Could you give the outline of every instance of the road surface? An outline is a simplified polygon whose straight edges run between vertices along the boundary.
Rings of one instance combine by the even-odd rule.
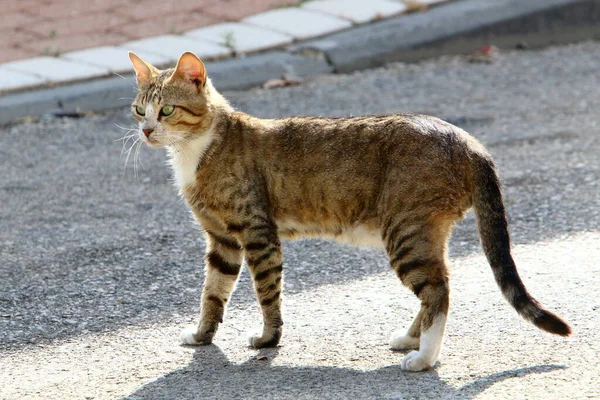
[[[179,345],[179,331],[197,319],[202,278],[203,239],[181,200],[176,195],[162,150],[141,149],[136,176],[131,156],[126,170],[119,140],[134,123],[127,109],[76,119],[51,118],[0,128],[0,398],[7,399],[441,399],[595,398],[600,396],[600,186],[600,43],[587,43],[538,51],[517,51],[499,55],[492,63],[473,63],[464,57],[445,58],[413,65],[397,64],[349,75],[325,76],[295,87],[225,93],[238,109],[266,118],[300,114],[333,116],[403,112],[419,112],[439,116],[468,130],[485,144],[497,160],[505,189],[516,261],[527,287],[543,304],[567,318],[576,333],[567,339],[544,334],[519,318],[502,297],[479,245],[472,213],[456,228],[450,247],[453,268],[450,319],[438,367],[426,373],[403,373],[398,365],[403,354],[389,350],[388,341],[393,332],[408,327],[419,303],[391,272],[382,250],[352,248],[326,241],[300,241],[285,243],[284,335],[279,348],[259,351],[247,348],[247,336],[260,329],[260,315],[245,270],[224,321],[212,346],[195,348]]]

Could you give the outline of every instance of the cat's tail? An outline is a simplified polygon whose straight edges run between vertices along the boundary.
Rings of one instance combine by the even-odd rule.
[[[500,183],[494,164],[490,156],[478,154],[473,161],[474,189],[473,202],[481,239],[484,251],[491,266],[497,283],[506,298],[522,317],[541,329],[551,333],[563,336],[569,336],[572,328],[558,316],[547,310],[529,294],[518,274],[516,266],[510,252],[510,241],[507,222]]]

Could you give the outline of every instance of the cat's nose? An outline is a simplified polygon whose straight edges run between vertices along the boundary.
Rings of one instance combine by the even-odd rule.
[[[143,132],[147,138],[151,135],[150,134],[155,130],[153,129],[151,129],[145,128],[147,129],[142,129]]]

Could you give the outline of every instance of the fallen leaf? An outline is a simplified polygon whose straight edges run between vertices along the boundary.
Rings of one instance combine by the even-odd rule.
[[[501,52],[498,47],[491,45],[486,45],[481,48],[472,54],[468,57],[468,61],[474,63],[492,63],[494,58]]]
[[[304,82],[303,81],[302,79],[283,76],[282,78],[278,79],[271,79],[267,81],[263,84],[263,89],[268,89],[298,85]]]

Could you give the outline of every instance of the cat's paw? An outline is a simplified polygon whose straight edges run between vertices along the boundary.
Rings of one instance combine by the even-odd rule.
[[[276,347],[278,344],[280,339],[280,335],[276,335],[269,337],[253,336],[249,338],[249,343],[250,347],[255,348],[261,348]]]
[[[418,349],[420,344],[420,339],[418,338],[407,335],[394,336],[390,341],[390,347],[395,350]]]
[[[403,358],[401,362],[401,370],[405,371],[409,371],[416,372],[427,370],[432,368],[435,361],[428,360],[425,356],[418,351],[412,351]]]
[[[181,342],[188,345],[203,345],[210,344],[212,340],[203,339],[205,340],[198,340],[197,335],[197,326],[191,326],[187,327],[181,332],[180,337]]]

